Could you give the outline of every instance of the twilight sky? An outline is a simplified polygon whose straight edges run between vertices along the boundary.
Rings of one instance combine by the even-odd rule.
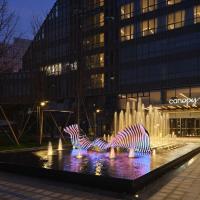
[[[16,13],[19,17],[19,23],[17,29],[18,32],[21,33],[24,38],[32,39],[32,34],[30,24],[33,15],[36,16],[42,16],[42,13],[46,13],[46,11],[50,10],[55,2],[57,0],[8,0],[9,5],[10,9],[16,12]]]

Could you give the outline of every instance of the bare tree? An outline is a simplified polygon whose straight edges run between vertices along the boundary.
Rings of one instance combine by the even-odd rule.
[[[35,36],[39,30],[41,26],[43,21],[43,17],[39,16],[34,16],[33,14],[32,19],[30,23],[32,31],[32,35]]]
[[[42,11],[41,14],[37,15],[38,16],[34,15],[33,14],[32,19],[30,23],[32,31],[32,35],[35,36],[39,30],[42,25],[42,23],[43,23],[45,19],[48,14],[49,11],[47,9],[46,11]]]
[[[13,61],[12,60],[12,58],[7,59],[11,46],[11,42],[15,34],[16,28],[18,22],[18,18],[15,13],[14,11],[10,11],[9,9],[7,0],[0,0],[0,73],[2,72],[9,71],[8,66],[11,66],[9,62]]]

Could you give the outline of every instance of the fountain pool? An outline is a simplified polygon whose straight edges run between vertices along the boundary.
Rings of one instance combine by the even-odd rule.
[[[200,147],[199,143],[192,143],[188,144],[185,144],[173,149],[165,149],[149,154],[138,153],[136,152],[130,156],[128,151],[119,151],[115,148],[115,155],[110,159],[109,151],[103,153],[92,151],[81,151],[77,149],[70,149],[63,148],[64,150],[60,151],[56,148],[51,150],[53,151],[49,155],[47,150],[42,150],[30,152],[0,153],[0,170],[5,170],[11,172],[23,173],[27,175],[42,176],[55,179],[62,180],[73,183],[80,184],[91,187],[96,187],[104,189],[113,190],[120,192],[132,192],[136,190],[137,186],[145,185],[149,180],[149,175],[153,174],[152,181],[159,175],[169,170],[169,167],[175,167],[171,164],[174,162],[177,166],[177,159],[181,160],[186,159],[186,155],[192,155],[200,151]]]

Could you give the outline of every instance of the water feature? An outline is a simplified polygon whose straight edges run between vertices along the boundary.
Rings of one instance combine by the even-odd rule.
[[[48,145],[47,155],[50,156],[54,155],[53,154],[53,147],[51,142],[49,142]]]
[[[115,149],[112,147],[111,146],[109,157],[111,159],[115,159],[116,158]]]
[[[60,137],[58,147],[58,151],[62,151],[63,149],[62,139]]]
[[[173,136],[169,134],[169,114],[165,112],[160,111],[158,108],[154,107],[151,105],[148,107],[146,109],[140,97],[137,102],[133,100],[127,100],[126,105],[126,109],[114,113],[113,125],[114,129],[114,135],[125,128],[135,124],[139,124],[143,125],[150,135],[150,140],[152,149],[153,148],[158,147],[174,143],[176,142],[176,137],[174,134]]]

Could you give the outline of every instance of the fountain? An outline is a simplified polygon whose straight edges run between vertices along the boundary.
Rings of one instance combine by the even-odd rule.
[[[116,133],[125,129],[125,128],[135,124],[139,124],[143,125],[148,132],[149,132],[151,140],[151,147],[157,147],[169,144],[169,143],[173,143],[174,141],[169,133],[169,117],[168,113],[165,113],[159,110],[151,105],[147,108],[146,109],[140,97],[137,102],[136,102],[132,100],[130,101],[128,100],[126,104],[126,109],[114,113],[114,121],[113,119],[114,125],[113,124],[114,130],[115,134]]]
[[[76,157],[76,158],[81,159],[83,156],[80,149],[78,149],[78,153]]]
[[[62,151],[63,149],[62,139],[60,137],[58,147],[58,151]]]
[[[116,157],[115,153],[115,149],[112,147],[111,146],[109,157],[111,159],[115,159]]]
[[[52,156],[53,154],[53,150],[52,143],[50,141],[48,144],[48,150],[47,154],[48,156]]]

